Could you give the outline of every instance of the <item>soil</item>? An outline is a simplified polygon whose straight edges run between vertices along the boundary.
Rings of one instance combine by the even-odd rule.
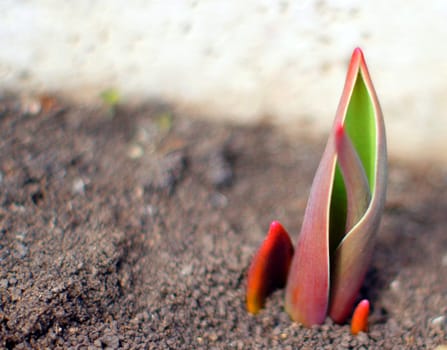
[[[369,331],[352,337],[348,324],[338,325],[327,319],[325,324],[308,329],[291,321],[283,308],[284,290],[279,290],[270,297],[264,310],[255,317],[246,313],[244,301],[246,275],[250,260],[263,239],[272,220],[280,220],[296,242],[313,175],[324,147],[325,138],[312,138],[306,130],[292,139],[270,125],[242,126],[201,120],[153,103],[136,107],[100,108],[72,105],[47,96],[28,100],[9,96],[0,101],[0,348],[145,349],[432,349],[447,342],[447,170],[435,164],[411,164],[398,159],[391,159],[387,203],[370,270],[361,293],[373,303]]]

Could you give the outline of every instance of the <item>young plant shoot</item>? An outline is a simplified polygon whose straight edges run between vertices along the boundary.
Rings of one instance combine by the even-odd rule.
[[[323,323],[328,314],[336,323],[343,323],[351,315],[371,259],[377,230],[379,225],[385,201],[387,173],[387,155],[384,123],[378,100],[361,50],[356,47],[351,59],[343,92],[328,141],[312,184],[300,234],[294,252],[287,232],[279,223],[274,222],[266,239],[255,256],[248,274],[247,295],[248,312],[257,313],[264,303],[268,293],[286,283],[285,307],[292,319],[308,327]],[[366,326],[356,327],[363,330]]]

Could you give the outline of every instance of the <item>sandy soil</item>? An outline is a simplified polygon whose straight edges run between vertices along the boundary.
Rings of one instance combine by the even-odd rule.
[[[153,105],[121,108],[112,113],[107,110],[68,105],[48,98],[29,100],[7,97],[0,102],[0,347],[8,349],[38,348],[113,349],[430,349],[447,342],[447,172],[434,164],[407,164],[397,159],[391,160],[388,199],[373,261],[361,295],[371,299],[373,309],[369,333],[351,336],[348,325],[335,325],[328,319],[324,325],[306,329],[291,321],[283,309],[283,291],[276,291],[258,316],[247,315],[244,305],[245,278],[250,259],[263,239],[272,220],[281,220],[296,242],[311,181],[326,140],[301,136],[291,140],[270,126],[245,127],[204,122],[186,115],[174,116],[167,107]]]

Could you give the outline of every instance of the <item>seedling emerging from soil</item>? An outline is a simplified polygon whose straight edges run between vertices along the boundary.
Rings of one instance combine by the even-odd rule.
[[[369,301],[365,299],[363,299],[357,306],[354,311],[351,322],[351,332],[354,336],[360,332],[366,332],[368,328],[368,320],[370,305]]]
[[[247,306],[249,312],[256,313],[261,308],[268,293],[275,287],[279,287],[285,278],[284,274],[287,270],[285,307],[292,319],[306,326],[323,323],[328,314],[336,323],[343,323],[351,313],[368,268],[385,200],[387,171],[387,156],[384,123],[377,97],[361,50],[357,48],[353,52],[344,88],[331,133],[311,188],[300,235],[290,266],[290,240],[286,231],[281,226],[281,234],[272,235],[271,231],[256,255],[249,270],[247,290]]]
[[[284,287],[286,283],[289,269],[293,255],[294,249],[292,243],[288,234],[279,222],[275,221],[271,224],[268,234],[261,247],[253,259],[248,275],[247,286],[247,310],[251,313],[257,313],[264,305],[266,297],[275,289]]]

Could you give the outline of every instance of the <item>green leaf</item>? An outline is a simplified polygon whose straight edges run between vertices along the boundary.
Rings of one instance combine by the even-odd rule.
[[[336,127],[335,141],[336,147],[337,159],[342,175],[346,192],[347,208],[345,223],[345,231],[351,230],[364,214],[370,202],[371,197],[368,182],[363,165],[349,137],[346,133],[344,128],[341,124]]]

